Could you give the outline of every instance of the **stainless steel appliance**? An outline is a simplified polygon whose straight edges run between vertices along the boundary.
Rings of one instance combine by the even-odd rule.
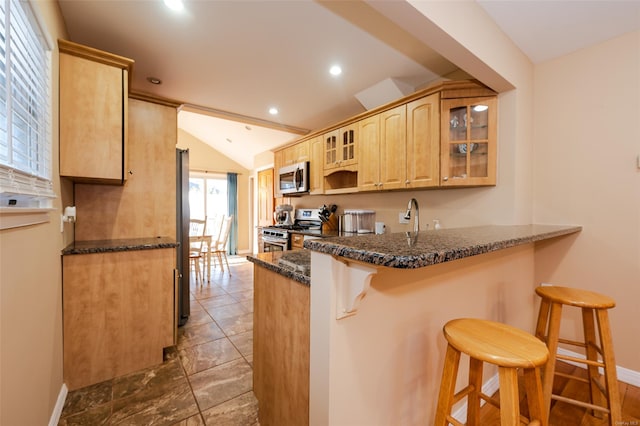
[[[178,290],[178,325],[181,326],[186,323],[190,315],[190,299],[189,290],[190,276],[189,253],[189,234],[190,220],[189,197],[189,154],[188,150],[176,149],[176,175],[177,179],[176,183],[177,219],[176,228],[177,240],[180,244],[177,248],[177,272],[175,275],[176,283]]]
[[[309,191],[309,162],[303,162],[283,167],[278,170],[278,178],[279,192],[282,194],[286,194],[290,195],[295,194],[302,194]]]
[[[293,207],[288,204],[277,205],[274,214],[274,218],[277,225],[293,225],[293,216],[292,218]]]
[[[283,251],[291,250],[290,241],[290,231],[297,230],[299,231],[304,230],[321,229],[322,222],[319,215],[319,209],[306,209],[302,208],[295,211],[295,219],[293,224],[281,225],[275,225],[271,227],[266,227],[262,229],[262,236],[264,252]]]

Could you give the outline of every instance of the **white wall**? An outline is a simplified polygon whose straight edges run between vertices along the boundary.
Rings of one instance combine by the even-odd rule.
[[[617,364],[640,373],[640,324],[637,313],[640,300],[640,170],[636,161],[640,151],[640,32],[635,32],[535,66],[535,100],[534,119],[535,159],[534,220],[539,223],[575,223],[583,226],[583,231],[569,250],[560,257],[558,246],[539,248],[536,257],[536,280],[583,288],[609,295],[617,301],[617,307],[610,312]],[[578,318],[566,322],[565,331],[581,336]]]
[[[52,222],[0,231],[0,424],[9,426],[16,425],[48,425],[63,384],[62,371],[62,310],[61,251],[73,238],[71,225],[66,225],[64,235],[60,231],[60,216],[63,205],[70,205],[71,184],[61,183],[58,177],[58,59],[57,38],[66,38],[66,30],[56,2],[52,1],[33,2],[45,26],[45,31],[53,43],[52,62],[52,172],[55,192],[63,196],[54,202],[55,210],[50,213]]]

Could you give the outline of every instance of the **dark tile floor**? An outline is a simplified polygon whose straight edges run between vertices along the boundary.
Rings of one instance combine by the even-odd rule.
[[[191,315],[187,324],[179,329],[177,346],[166,349],[164,364],[74,391],[68,394],[59,425],[179,425],[183,426],[200,425],[257,425],[257,402],[252,391],[253,267],[244,257],[229,257],[231,274],[212,268],[211,282],[202,286],[191,283]]]

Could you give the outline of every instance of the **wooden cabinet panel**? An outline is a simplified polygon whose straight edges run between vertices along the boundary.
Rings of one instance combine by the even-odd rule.
[[[359,135],[358,136],[359,124],[357,122],[332,131],[323,135],[325,156],[324,154],[324,164],[325,176],[327,170],[334,169],[342,169],[346,168],[350,170],[354,167],[348,167],[358,164],[357,150]]]
[[[259,404],[259,423],[264,426],[295,425],[308,425],[309,407],[310,288],[286,277],[256,265],[254,269],[254,352],[253,389]]]
[[[273,225],[274,205],[274,169],[269,169],[258,172],[258,226],[261,227]]]
[[[400,189],[406,187],[406,108],[404,104],[395,108],[382,112],[380,116],[380,184],[378,188],[384,190]]]
[[[304,235],[295,233],[290,233],[291,239],[291,248],[294,249],[302,249],[304,248],[303,243],[304,245]]]
[[[129,107],[130,121],[129,162],[132,173],[125,186],[111,186],[88,184],[76,184],[74,188],[78,217],[75,227],[76,240],[93,240],[131,238],[140,238],[152,236],[176,236],[176,165],[177,115],[176,108],[139,100],[131,99]]]
[[[444,99],[441,103],[441,186],[471,186],[496,185],[497,126],[497,97],[480,97],[476,98]]]
[[[380,182],[380,115],[376,114],[359,122],[359,136],[360,136],[358,156],[360,160],[358,171],[358,191],[368,191],[377,190]]]
[[[407,188],[433,187],[439,185],[440,177],[440,122],[439,118],[440,112],[440,103],[439,94],[438,93],[407,103],[407,134],[406,138],[407,178]]]
[[[406,173],[406,155],[405,151],[406,129],[406,109],[404,104],[394,108],[364,119],[360,121],[359,148],[358,191],[385,190],[391,190],[405,187]]]
[[[175,249],[148,250],[63,256],[63,324],[64,380],[70,390],[79,388],[161,363],[163,359],[163,348],[174,344],[174,291],[173,274],[175,262]]]
[[[323,174],[324,170],[323,165],[323,140],[321,136],[319,136],[309,141],[310,161],[309,179],[310,179],[309,187],[311,195],[319,194],[323,194],[324,190],[324,184]]]
[[[120,184],[126,179],[127,103],[129,72],[134,61],[72,43],[60,40],[59,72],[60,175],[79,181],[101,183]]]

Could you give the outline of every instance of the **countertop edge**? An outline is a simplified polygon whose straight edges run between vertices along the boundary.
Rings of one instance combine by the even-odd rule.
[[[255,264],[277,273],[300,283],[307,286],[310,286],[311,282],[310,276],[297,272],[291,270],[281,265],[277,265],[273,263],[264,260],[252,255],[245,256],[251,262]]]
[[[181,244],[169,237],[150,237],[148,238],[120,239],[106,240],[81,241],[77,241],[71,244],[62,250],[62,255],[67,255],[90,254],[130,251],[147,250],[170,248],[176,248]]]
[[[483,227],[457,228],[448,231],[456,231],[485,229],[489,231],[502,230],[512,230],[537,227],[544,228],[555,228],[541,232],[532,232],[513,238],[497,238],[489,241],[466,245],[458,245],[447,248],[421,252],[416,254],[402,255],[394,254],[391,248],[387,253],[359,248],[349,244],[344,244],[342,239],[339,244],[334,242],[335,238],[309,240],[304,242],[304,247],[313,251],[354,260],[375,265],[403,269],[414,269],[505,249],[525,244],[532,243],[579,232],[582,230],[582,226],[566,225],[492,225]],[[419,233],[418,238],[434,238],[436,232],[446,235],[443,231],[424,231]],[[399,234],[395,234],[397,242]]]

